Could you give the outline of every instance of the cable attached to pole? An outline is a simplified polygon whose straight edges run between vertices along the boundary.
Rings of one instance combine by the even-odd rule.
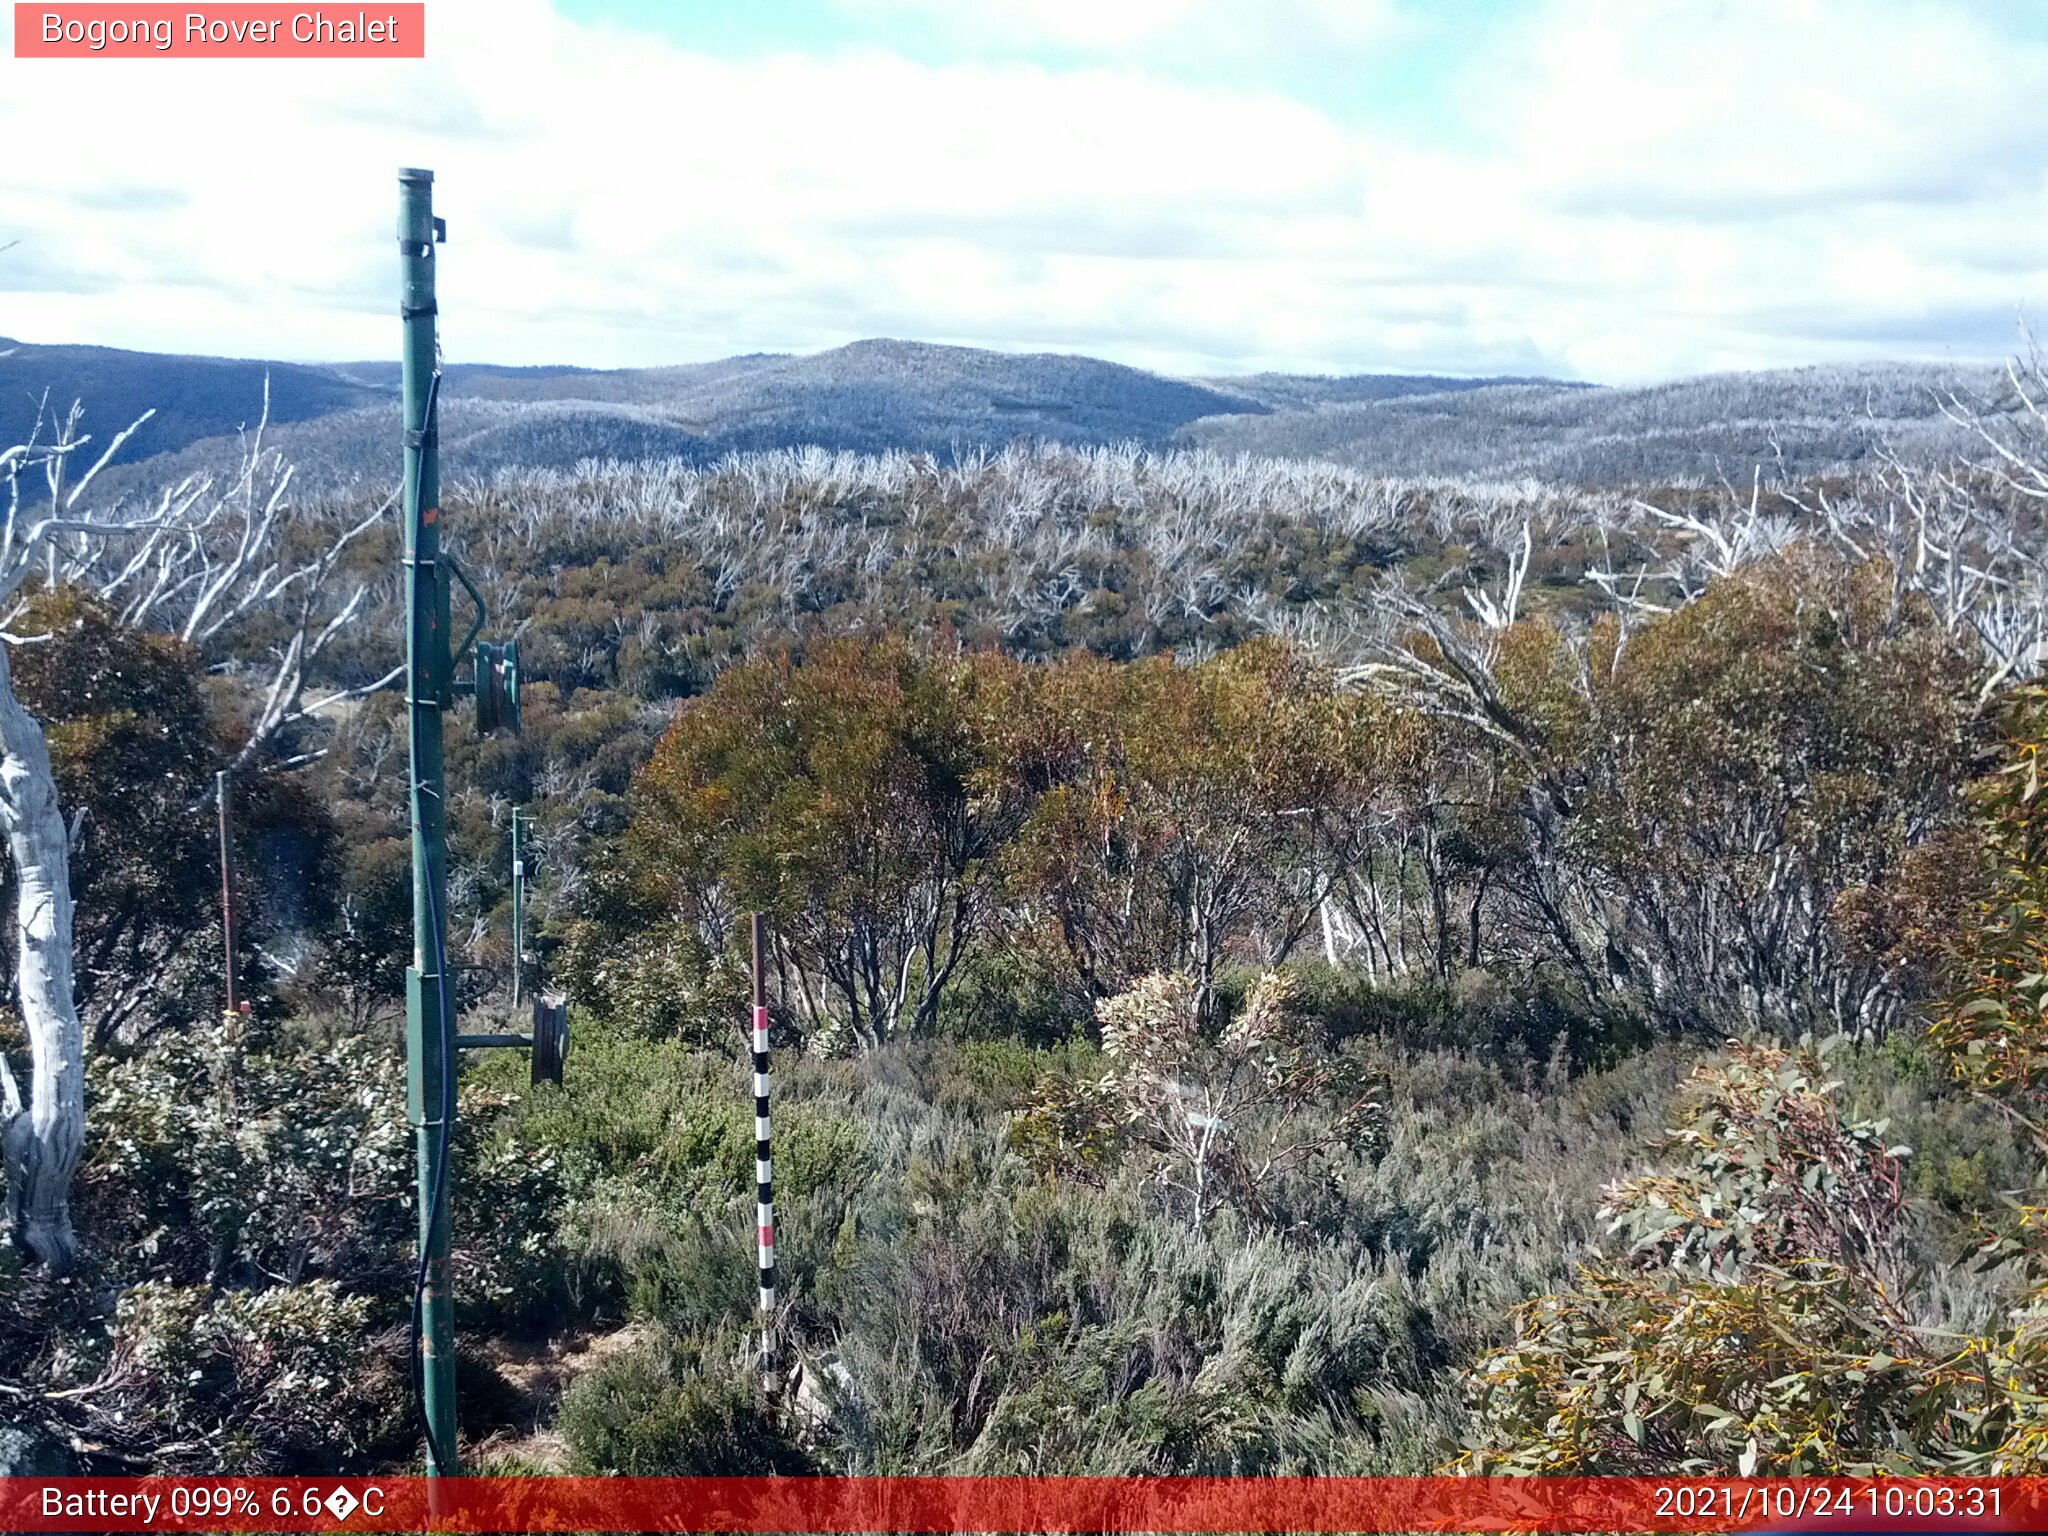
[[[436,1245],[447,1224],[447,1184],[457,1099],[455,1026],[449,995],[444,921],[440,901],[441,870],[430,863],[425,882],[435,951],[430,958],[434,967],[437,1029],[442,1064],[437,1125],[430,1142],[433,1148],[433,1177],[422,1229],[412,1297],[409,1358],[414,1409],[427,1444],[430,1463],[436,1470],[454,1467],[453,1447],[442,1445],[427,1407],[423,1348],[427,1288]],[[438,393],[442,373],[437,365],[429,380],[423,416],[422,439],[430,439],[437,431]],[[408,677],[408,710],[439,706],[439,701],[420,698],[417,658]],[[421,825],[426,784],[415,775],[410,777],[411,815],[414,825]],[[415,460],[411,507],[419,508],[427,455],[423,450]]]
[[[446,986],[446,949],[444,938],[435,951],[440,1039],[444,1064],[439,1122],[435,1139],[435,1169],[426,1226],[423,1230],[412,1298],[410,1338],[411,1379],[414,1409],[428,1447],[429,1458],[437,1469],[454,1466],[453,1448],[441,1445],[426,1405],[423,1351],[425,1296],[435,1244],[447,1220],[447,1185],[457,1100],[455,1029]],[[437,929],[441,916],[437,894],[430,897]]]

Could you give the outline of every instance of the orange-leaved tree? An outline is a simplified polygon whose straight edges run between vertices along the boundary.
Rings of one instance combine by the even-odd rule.
[[[1194,666],[1161,656],[1125,665],[1078,656],[1039,671],[998,755],[1031,797],[1031,812],[1007,858],[1008,891],[1025,935],[1039,940],[1090,1003],[1115,995],[1154,972],[1185,971],[1192,979],[1198,1016],[1213,1021],[1216,971],[1234,943],[1258,964],[1280,964],[1314,928],[1336,882],[1369,844],[1378,766],[1411,721],[1377,701],[1340,694],[1327,670],[1278,642],[1258,640]]]
[[[768,912],[783,1001],[810,1033],[870,1049],[904,1029],[928,1029],[996,885],[993,857],[1017,814],[1000,776],[988,769],[989,710],[1008,706],[999,682],[1015,664],[996,657],[962,655],[895,638],[824,640],[799,661],[782,653],[726,671],[708,694],[686,705],[634,786],[630,827],[596,870],[586,920],[572,935],[566,967],[573,987],[614,1014],[682,1025],[663,1011],[718,994],[720,958],[747,910]]]
[[[1521,1308],[1513,1341],[1481,1363],[1470,1378],[1476,1428],[1460,1468],[1480,1472],[1643,1473],[1687,1470],[1852,1473],[1867,1471],[2038,1474],[2048,1467],[2048,1206],[2024,1201],[2012,1212],[1984,1210],[1986,1262],[2014,1261],[2024,1280],[2004,1325],[1978,1334],[1938,1329],[1925,1279],[1904,1265],[1898,1148],[1886,1146],[1882,1126],[1843,1117],[1823,1051],[1741,1043],[1699,1068],[1687,1117],[1666,1144],[1670,1167],[1611,1187],[1606,1211],[1627,1250],[1582,1264],[1574,1287]],[[1953,992],[1936,1016],[1929,1039],[1956,1079],[2000,1108],[2048,1163],[2048,795],[2043,795],[2041,754],[2048,749],[2048,692],[2029,688],[2008,700],[2006,760],[1973,793],[1984,896],[1947,957]]]

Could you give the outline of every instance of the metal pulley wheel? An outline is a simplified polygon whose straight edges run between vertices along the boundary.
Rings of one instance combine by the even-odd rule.
[[[477,728],[480,738],[501,730],[516,735],[521,731],[519,642],[515,639],[499,645],[479,641],[475,647],[475,687]]]
[[[533,1017],[530,1056],[531,1069],[530,1080],[535,1085],[543,1082],[562,1083],[569,1038],[568,1007],[566,1000],[537,998],[533,1000]]]

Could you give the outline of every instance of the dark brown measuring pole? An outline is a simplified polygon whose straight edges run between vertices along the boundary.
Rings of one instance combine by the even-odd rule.
[[[219,850],[221,877],[225,972],[226,1013],[233,1016],[238,1010],[236,991],[236,930],[232,875],[229,793],[230,773],[221,769],[216,776]]]

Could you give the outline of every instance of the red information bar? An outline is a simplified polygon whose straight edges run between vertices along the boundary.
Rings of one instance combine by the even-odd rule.
[[[1671,1478],[457,1478],[433,1484],[418,1478],[0,1478],[0,1532],[348,1531],[861,1533],[1048,1532],[1383,1532],[2027,1531],[2048,1528],[2048,1479]]]
[[[424,4],[372,0],[367,4],[319,6],[264,3],[173,4],[75,3],[36,4],[16,2],[13,9],[16,58],[172,58],[183,57],[280,58],[424,58]]]

